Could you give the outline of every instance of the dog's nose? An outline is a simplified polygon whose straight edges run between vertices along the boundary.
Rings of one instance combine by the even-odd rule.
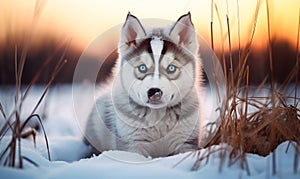
[[[150,88],[147,93],[148,95],[149,102],[150,101],[159,101],[161,98],[163,93],[161,89],[157,88]]]

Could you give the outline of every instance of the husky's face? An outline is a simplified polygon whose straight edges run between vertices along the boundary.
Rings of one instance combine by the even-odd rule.
[[[121,64],[120,69],[120,77],[122,82],[123,88],[128,92],[129,98],[140,105],[152,108],[159,108],[167,106],[173,106],[181,102],[182,99],[189,93],[193,86],[196,79],[197,61],[197,52],[198,46],[194,29],[189,13],[177,19],[178,20],[172,28],[164,29],[154,29],[146,31],[137,18],[129,14],[128,15],[122,30],[120,45]]]

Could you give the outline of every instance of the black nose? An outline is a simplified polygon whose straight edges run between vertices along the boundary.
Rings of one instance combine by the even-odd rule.
[[[148,95],[148,99],[151,101],[159,101],[161,99],[163,92],[162,93],[161,89],[157,88],[150,88],[147,93]]]

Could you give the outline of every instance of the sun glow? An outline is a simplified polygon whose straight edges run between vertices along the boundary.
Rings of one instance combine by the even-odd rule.
[[[210,43],[211,2],[215,3],[213,13],[213,20],[214,40],[217,50],[221,48],[222,42],[226,48],[228,45],[228,36],[226,16],[228,14],[230,26],[230,32],[233,48],[237,48],[239,43],[243,46],[248,42],[251,35],[250,30],[254,23],[254,18],[257,1],[241,0],[228,0],[228,4],[223,0],[196,0],[182,1],[160,0],[144,1],[136,0],[120,1],[114,0],[104,1],[88,0],[84,1],[78,0],[50,0],[44,2],[41,14],[36,25],[35,33],[41,35],[50,34],[59,37],[64,37],[71,38],[74,45],[81,49],[85,48],[96,36],[115,26],[124,22],[128,11],[140,18],[154,18],[165,19],[175,21],[182,15],[190,10],[197,32],[202,36]],[[22,34],[24,30],[32,30],[32,21],[36,0],[31,0],[24,1],[18,0],[5,0],[0,2],[0,41],[7,39],[10,35],[15,36]],[[299,15],[300,1],[292,0],[281,1],[281,0],[270,1],[271,27],[272,37],[285,39],[295,45],[296,41]],[[259,9],[255,34],[255,45],[260,46],[262,43],[267,41],[267,31],[266,2],[262,0]]]

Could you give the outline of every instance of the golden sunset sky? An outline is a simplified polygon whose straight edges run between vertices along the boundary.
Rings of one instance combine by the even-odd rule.
[[[199,35],[202,36],[210,43],[211,2],[214,2],[217,7],[221,21],[225,46],[227,45],[226,36],[227,31],[226,22],[226,13],[229,12],[230,25],[233,47],[236,48],[238,43],[238,25],[240,22],[241,42],[242,47],[246,43],[250,36],[249,30],[253,23],[253,18],[257,2],[256,0],[228,0],[228,7],[225,0],[131,0],[54,0],[39,1],[41,12],[34,31],[37,41],[41,36],[52,35],[58,38],[62,37],[72,39],[72,45],[79,49],[83,49],[97,36],[115,26],[124,23],[128,10],[140,19],[149,18],[157,18],[175,21],[182,15],[190,11],[192,15],[192,20]],[[32,21],[36,0],[0,0],[0,42],[8,36],[16,36],[21,35],[27,30],[33,30]],[[269,0],[271,21],[271,29],[272,37],[288,40],[294,45],[296,44],[300,2],[299,0]],[[266,1],[262,0],[260,8],[255,36],[255,45],[259,46],[263,44],[267,41],[267,28]],[[213,10],[214,36],[216,48],[220,48],[221,44],[220,25],[215,7]],[[237,18],[238,10],[239,10],[239,19]],[[239,8],[236,7],[238,2]]]

